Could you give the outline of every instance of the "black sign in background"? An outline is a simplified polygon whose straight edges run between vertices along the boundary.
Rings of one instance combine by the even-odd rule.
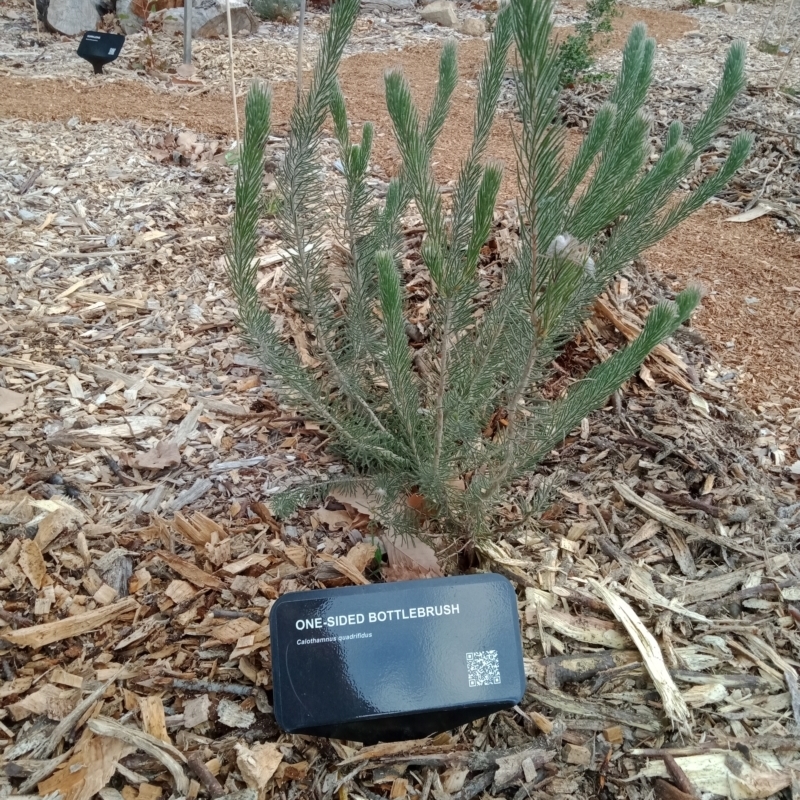
[[[274,605],[270,616],[275,716],[281,727],[288,731],[370,742],[415,738],[451,728],[520,702],[525,689],[519,622],[515,592],[508,581],[497,574],[478,575],[295,593],[283,596]],[[345,624],[327,625],[330,616]]]

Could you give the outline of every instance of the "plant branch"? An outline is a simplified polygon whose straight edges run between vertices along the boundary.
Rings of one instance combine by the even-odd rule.
[[[439,361],[439,376],[436,397],[436,425],[433,464],[433,471],[436,476],[439,470],[442,451],[443,436],[445,424],[445,395],[448,384],[449,355],[450,341],[450,329],[454,303],[453,298],[446,298],[445,303]]]

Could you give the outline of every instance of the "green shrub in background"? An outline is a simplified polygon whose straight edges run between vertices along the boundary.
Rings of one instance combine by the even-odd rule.
[[[431,168],[432,151],[442,132],[457,82],[456,49],[449,43],[442,51],[436,92],[428,114],[418,111],[402,73],[385,74],[386,99],[403,165],[383,197],[375,198],[367,182],[374,128],[367,123],[354,143],[336,73],[358,12],[359,0],[336,0],[309,87],[292,112],[287,152],[279,176],[279,219],[293,306],[311,332],[310,347],[321,367],[307,367],[274,323],[256,293],[258,232],[271,93],[256,83],[248,95],[228,262],[241,330],[269,373],[281,380],[283,401],[324,426],[337,453],[353,467],[349,475],[286,492],[272,499],[275,512],[282,515],[333,489],[364,489],[380,501],[379,519],[399,532],[413,531],[418,519],[405,500],[413,492],[425,497],[427,525],[457,537],[489,537],[498,520],[498,508],[509,501],[529,511],[531,499],[514,492],[515,481],[535,471],[541,460],[638,370],[648,353],[687,320],[700,298],[692,289],[652,309],[639,337],[573,384],[562,397],[546,401],[540,391],[562,346],[575,334],[595,300],[619,269],[660,239],[723,187],[747,157],[752,139],[740,133],[717,172],[689,194],[675,194],[744,87],[744,46],[731,47],[716,94],[702,119],[690,130],[673,121],[656,162],[651,163],[651,121],[643,106],[651,80],[655,43],[638,24],[629,36],[615,89],[599,111],[573,160],[564,167],[564,132],[557,119],[561,67],[558,48],[552,44],[552,0],[513,0],[499,14],[479,79],[472,143],[446,210]],[[479,253],[490,234],[503,168],[485,157],[511,42],[518,53],[515,75],[522,130],[516,145],[520,238],[515,256],[505,265],[504,285],[477,310]],[[422,353],[412,350],[406,334],[406,302],[401,271],[402,217],[413,200],[426,228],[419,255],[432,280],[432,324]],[[332,208],[318,154],[323,125],[331,113],[346,185],[341,207]],[[349,293],[342,301],[331,282],[331,264],[340,264],[343,247]],[[327,242],[336,234],[342,240],[334,253]]]
[[[252,7],[254,12],[262,19],[269,21],[279,21],[287,23],[291,23],[299,8],[299,0],[252,0]]]
[[[595,60],[591,50],[595,35],[599,33],[606,33],[612,30],[612,18],[619,14],[616,5],[616,0],[587,0],[586,9],[587,18],[575,26],[575,33],[569,35],[558,47],[558,55],[560,74],[560,86],[573,85],[590,70]]]

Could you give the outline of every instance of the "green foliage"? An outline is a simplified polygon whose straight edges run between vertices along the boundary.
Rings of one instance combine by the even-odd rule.
[[[268,21],[279,21],[287,23],[291,23],[299,8],[299,0],[252,0],[252,7],[254,12],[261,18]]]
[[[594,60],[590,50],[592,36],[585,33],[575,33],[568,36],[560,45],[559,51],[560,73],[560,85],[569,86],[576,83],[579,75],[585,73],[593,66]]]
[[[265,218],[270,219],[278,217],[283,209],[283,198],[278,192],[265,192],[263,198],[263,204],[261,214]]]
[[[562,87],[576,83],[593,65],[592,45],[596,34],[612,31],[612,18],[617,15],[616,0],[587,0],[586,10],[587,18],[575,26],[575,33],[569,35],[558,47],[558,57],[560,69],[559,82]]]
[[[777,55],[779,52],[779,45],[771,42],[765,39],[760,39],[757,45],[757,49],[761,52],[772,55]]]
[[[436,92],[426,115],[415,106],[408,83],[398,71],[385,74],[386,100],[403,166],[382,197],[373,196],[368,180],[374,129],[366,123],[355,142],[336,74],[358,11],[359,0],[336,1],[310,85],[292,112],[288,145],[277,183],[282,200],[278,218],[294,310],[306,326],[316,367],[306,367],[287,338],[280,333],[257,295],[258,231],[270,106],[269,90],[255,83],[247,99],[245,132],[240,152],[228,266],[242,331],[269,373],[281,380],[284,402],[323,425],[336,452],[352,465],[351,474],[284,493],[272,499],[275,512],[282,515],[332,489],[368,492],[380,500],[380,520],[399,532],[413,531],[419,520],[405,501],[412,492],[423,496],[428,524],[457,537],[486,537],[501,524],[500,509],[511,501],[524,513],[535,513],[543,498],[514,492],[519,479],[535,471],[542,459],[639,369],[648,353],[689,318],[700,297],[691,289],[652,310],[638,338],[597,366],[554,401],[540,393],[561,348],[577,332],[597,296],[624,265],[658,241],[724,186],[748,155],[751,139],[743,133],[734,140],[727,160],[689,195],[676,193],[744,87],[744,45],[733,45],[710,107],[691,131],[676,121],[670,126],[657,161],[651,164],[650,119],[643,107],[651,80],[655,43],[638,24],[628,38],[616,87],[599,111],[572,162],[565,162],[563,130],[558,123],[559,51],[552,41],[552,0],[513,0],[499,14],[479,78],[472,142],[446,209],[431,168],[432,151],[442,131],[457,83],[456,50],[450,43],[442,50]],[[485,156],[511,43],[518,54],[515,78],[522,129],[517,141],[519,240],[516,252],[505,268],[504,286],[487,299],[480,292],[478,269],[481,249],[490,233],[503,170]],[[432,280],[431,321],[425,346],[413,349],[406,334],[408,305],[402,277],[403,249],[401,219],[412,200],[426,228],[419,255]],[[327,113],[331,113],[343,174],[338,205],[331,203],[318,153]],[[346,296],[330,281],[332,264],[346,272]]]

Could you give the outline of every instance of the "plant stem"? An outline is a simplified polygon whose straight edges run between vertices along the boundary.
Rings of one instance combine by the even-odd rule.
[[[435,475],[438,471],[441,458],[444,424],[444,400],[447,384],[451,320],[454,300],[448,297],[445,301],[445,309],[440,357],[439,379],[436,400],[436,425],[433,470]]]
[[[538,355],[540,334],[537,309],[538,291],[538,265],[539,251],[537,225],[538,206],[537,201],[537,177],[538,147],[537,136],[535,131],[531,143],[531,152],[528,170],[528,180],[527,184],[529,196],[527,212],[527,223],[529,227],[531,264],[530,269],[531,276],[530,280],[529,313],[532,340],[527,359],[507,409],[508,421],[505,438],[508,444],[504,458],[489,491],[489,496],[493,495],[506,479],[515,459],[517,439],[516,430],[520,414],[519,406],[529,382]]]
[[[311,317],[315,330],[318,346],[330,369],[341,389],[349,398],[354,400],[367,414],[373,424],[384,434],[388,432],[367,402],[358,392],[353,390],[349,382],[339,367],[326,343],[322,322],[313,287],[310,283],[310,272],[306,259],[305,236],[296,209],[292,209],[291,215],[295,244],[300,269],[298,271],[302,278]]]
[[[298,23],[298,39],[297,62],[297,97],[299,101],[302,94],[303,53],[303,43],[306,3],[306,0],[300,0]]]

